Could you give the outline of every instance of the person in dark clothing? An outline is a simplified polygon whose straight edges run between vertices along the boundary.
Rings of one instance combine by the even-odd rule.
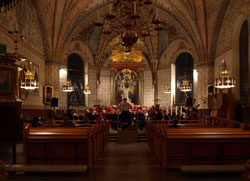
[[[170,127],[174,127],[175,128],[179,127],[178,124],[178,119],[174,118],[173,121],[173,125],[168,126]]]
[[[120,105],[122,111],[121,116],[122,119],[121,120],[122,124],[125,124],[123,125],[127,124],[127,127],[131,127],[130,126],[132,122],[131,117],[129,110],[130,109],[132,108],[131,104],[127,102],[127,98],[123,98],[123,101]],[[123,129],[126,129],[126,126],[124,126]]]
[[[38,117],[35,117],[32,122],[32,127],[38,127],[42,126],[42,125]]]
[[[67,110],[67,116],[69,120],[73,120],[73,116],[72,111],[73,111],[72,106],[70,103]]]
[[[163,116],[160,110],[158,108],[155,112],[155,115],[154,120],[160,120],[164,117]]]
[[[138,126],[141,131],[145,126],[145,116],[141,110],[139,110],[138,115]]]

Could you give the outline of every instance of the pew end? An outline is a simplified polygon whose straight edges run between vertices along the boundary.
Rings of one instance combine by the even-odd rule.
[[[7,181],[8,175],[6,172],[6,167],[3,161],[0,160],[0,181]]]

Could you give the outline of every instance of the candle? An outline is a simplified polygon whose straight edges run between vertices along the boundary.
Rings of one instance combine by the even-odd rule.
[[[172,105],[171,107],[171,117],[172,115]]]

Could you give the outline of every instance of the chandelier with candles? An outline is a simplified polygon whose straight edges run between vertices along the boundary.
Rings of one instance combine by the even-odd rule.
[[[167,84],[164,89],[164,93],[168,94],[171,93],[171,86],[170,88],[169,84]]]
[[[103,26],[102,34],[109,35],[114,32],[121,35],[122,42],[120,43],[128,49],[125,50],[129,52],[131,47],[136,43],[139,38],[144,38],[150,36],[157,36],[159,31],[163,30],[162,26],[163,22],[159,20],[158,9],[153,7],[151,0],[108,0],[109,4],[109,13],[105,17],[103,24],[98,17],[97,23],[96,21],[96,26]],[[99,18],[99,13],[98,16]]]
[[[186,76],[185,74],[183,81],[182,79],[182,83],[180,87],[179,86],[180,90],[180,91],[185,92],[191,92],[192,91],[192,87],[190,83],[189,85],[189,81]]]
[[[70,80],[67,80],[65,84],[65,85],[62,86],[62,91],[66,92],[70,92],[74,91],[74,86],[72,85]]]
[[[222,89],[227,88],[231,88],[235,87],[236,83],[235,78],[231,77],[230,78],[228,72],[225,61],[223,58],[221,65],[219,66],[220,76],[219,78],[216,78],[215,83],[215,88],[219,88]]]
[[[90,87],[87,85],[86,85],[83,92],[85,94],[91,94]]]
[[[35,75],[32,69],[32,62],[29,62],[29,66],[27,70],[25,70],[27,71],[23,70],[24,72],[24,76],[22,80],[21,78],[21,83],[19,84],[21,84],[20,88],[28,90],[34,90],[39,88],[39,83],[37,79],[37,77],[35,77]]]

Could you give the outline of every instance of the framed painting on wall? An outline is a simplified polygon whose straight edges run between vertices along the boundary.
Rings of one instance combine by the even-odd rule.
[[[51,99],[53,96],[53,87],[51,86],[44,86],[44,104],[50,104],[51,100]]]

